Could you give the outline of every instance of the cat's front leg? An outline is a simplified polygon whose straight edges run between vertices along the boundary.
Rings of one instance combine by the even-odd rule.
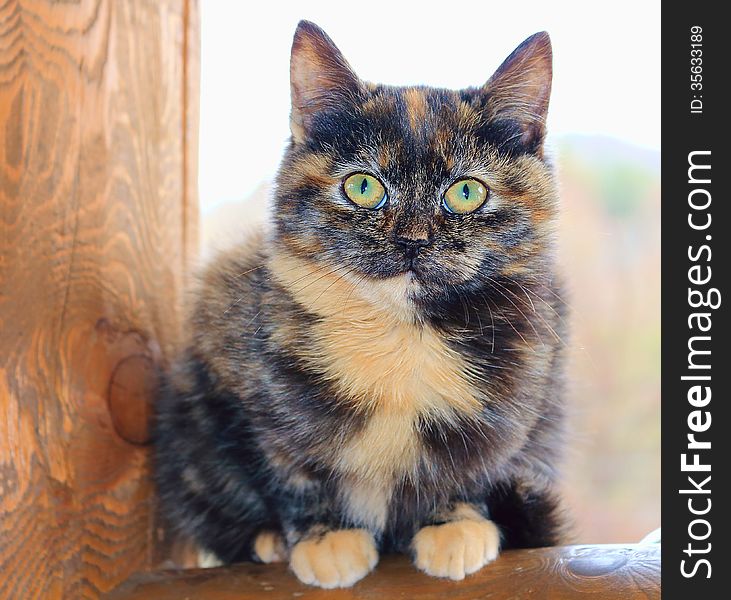
[[[373,535],[365,529],[329,529],[322,527],[317,527],[291,548],[290,567],[298,578],[304,583],[326,588],[349,587],[369,573],[378,562],[378,553]]]
[[[467,503],[461,502],[456,504],[439,519],[442,523],[426,526],[419,530],[412,540],[412,550],[416,567],[432,576],[445,577],[455,580],[461,580],[467,575],[475,572],[498,557],[500,545],[500,532],[495,524],[484,516],[477,506]]]
[[[289,559],[290,568],[303,583],[324,588],[349,587],[372,571],[379,559],[375,536],[365,528],[343,528],[344,518],[331,498],[315,485],[306,492],[300,489],[299,493],[280,498],[280,509],[287,542],[290,548]]]

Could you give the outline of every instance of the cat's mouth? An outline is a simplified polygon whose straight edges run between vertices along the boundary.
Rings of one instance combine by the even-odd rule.
[[[407,258],[402,275],[406,276],[408,280],[414,283],[427,283],[427,272],[423,264],[423,259],[420,257],[415,257],[413,258]]]
[[[427,279],[423,271],[419,267],[417,264],[412,266],[408,266],[402,274],[396,276],[395,279],[400,279],[400,286],[402,287],[405,297],[412,300],[419,296],[427,283]]]
[[[418,288],[421,284],[425,283],[425,280],[423,271],[418,265],[412,264],[407,264],[401,272],[394,275],[394,278],[398,278],[402,280],[404,285],[408,288]]]
[[[414,286],[419,284],[418,275],[417,271],[413,268],[408,268],[404,275],[406,285]]]

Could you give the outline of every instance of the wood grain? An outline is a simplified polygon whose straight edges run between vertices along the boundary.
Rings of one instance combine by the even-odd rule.
[[[154,563],[160,546],[149,477],[146,419],[154,370],[166,364],[181,336],[181,300],[189,263],[196,248],[195,133],[197,126],[197,3],[193,0],[84,0],[57,2],[43,0],[0,0],[0,599],[94,598]]]
[[[150,573],[133,578],[110,595],[109,600],[256,600],[263,598],[274,600],[354,600],[401,599],[440,600],[447,597],[456,600],[519,600],[630,599],[655,600],[660,598],[660,545],[625,546],[574,546],[504,552],[495,562],[460,582],[432,578],[417,572],[405,557],[384,557],[374,572],[350,589],[338,590],[323,590],[302,585],[289,573],[284,565],[263,565],[245,564],[216,569]]]

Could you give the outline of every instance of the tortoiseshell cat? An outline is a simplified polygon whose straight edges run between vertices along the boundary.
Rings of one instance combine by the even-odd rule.
[[[540,32],[521,44],[483,87],[454,91],[421,87],[394,87],[361,82],[327,35],[312,23],[300,22],[294,38],[291,61],[291,139],[278,174],[271,228],[215,261],[205,273],[192,314],[192,343],[163,386],[155,428],[157,481],[165,514],[209,555],[222,562],[287,560],[300,581],[324,587],[350,586],[368,573],[383,552],[411,552],[417,567],[431,575],[460,579],[494,559],[501,548],[556,544],[562,525],[553,483],[562,429],[562,305],[555,273],[553,231],[557,210],[556,184],[542,149],[552,74],[550,37]]]

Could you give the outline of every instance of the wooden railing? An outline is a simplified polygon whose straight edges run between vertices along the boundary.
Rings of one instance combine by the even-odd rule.
[[[110,600],[286,600],[374,600],[378,599],[429,600],[583,600],[588,599],[603,600],[660,599],[660,545],[623,545],[580,546],[508,551],[491,564],[460,582],[432,578],[417,572],[405,557],[385,557],[371,574],[351,588],[340,590],[323,590],[306,586],[298,582],[283,565],[238,565],[226,568],[144,574],[131,580],[110,596]]]

